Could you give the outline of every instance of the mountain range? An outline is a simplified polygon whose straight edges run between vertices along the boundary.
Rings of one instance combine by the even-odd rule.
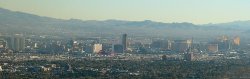
[[[107,36],[108,35],[110,36],[125,33],[132,34],[136,36],[150,36],[154,35],[159,36],[182,36],[191,37],[189,36],[196,37],[207,37],[219,35],[242,36],[247,36],[250,32],[250,21],[236,21],[227,23],[211,24],[196,25],[194,24],[185,22],[181,23],[167,23],[157,22],[149,20],[141,21],[135,21],[113,20],[107,20],[103,21],[91,20],[87,20],[85,21],[77,19],[68,19],[70,20],[52,18],[48,17],[40,16],[32,14],[22,12],[12,11],[6,9],[0,8],[0,33],[5,33],[3,32],[12,33],[19,33],[42,34],[63,35],[68,36],[72,35],[83,36],[88,36],[92,35],[96,36],[101,35]]]

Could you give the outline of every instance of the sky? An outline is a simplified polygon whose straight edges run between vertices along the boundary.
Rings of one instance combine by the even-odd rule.
[[[72,19],[72,18],[76,19],[87,20],[107,20],[112,19],[121,20],[138,21],[149,20],[168,23],[175,22],[190,22],[196,24],[220,23],[243,20],[250,20],[250,0],[0,0],[0,7],[14,11],[19,11],[38,15],[45,16],[62,19]]]

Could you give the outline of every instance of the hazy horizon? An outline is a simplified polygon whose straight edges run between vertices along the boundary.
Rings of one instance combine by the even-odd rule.
[[[74,18],[72,19],[89,20],[108,20],[112,19],[119,20],[138,21],[149,20],[160,22],[168,23],[175,22],[187,22],[197,24],[220,23],[222,23],[243,20],[250,20],[249,10],[247,10],[250,5],[247,5],[250,1],[240,0],[234,1],[236,0],[219,0],[221,1],[213,0],[201,0],[203,1],[193,0],[184,1],[178,0],[160,0],[156,1],[144,0],[135,0],[137,1],[131,0],[107,0],[103,1],[95,0],[76,0],[72,1],[64,0],[41,0],[43,1],[37,0],[28,0],[24,1],[16,0],[0,0],[0,7],[6,9],[12,10],[13,11],[17,11],[43,16],[61,19],[69,19]]]
[[[250,79],[250,9],[249,0],[0,0],[0,75],[0,79],[48,79],[52,78],[59,79],[136,79],[236,79],[241,78]]]

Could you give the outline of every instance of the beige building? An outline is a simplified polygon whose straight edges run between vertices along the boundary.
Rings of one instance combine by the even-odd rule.
[[[93,53],[99,53],[102,49],[102,44],[94,44],[93,47]]]
[[[240,37],[236,37],[233,39],[234,45],[235,45],[239,46],[240,44]]]
[[[218,44],[208,44],[207,46],[207,50],[210,52],[214,52],[212,53],[217,52],[218,52]]]

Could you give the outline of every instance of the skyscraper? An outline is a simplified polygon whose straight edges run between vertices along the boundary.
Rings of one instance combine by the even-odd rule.
[[[240,43],[240,37],[236,36],[238,37],[234,37],[232,45],[232,49],[237,50],[235,49],[239,49]]]
[[[20,51],[24,49],[25,47],[25,38],[20,36],[16,36],[12,37],[9,44],[11,45],[9,46],[12,50],[16,51]]]
[[[222,40],[224,41],[219,41],[218,46],[219,51],[226,51],[230,49],[231,49],[231,44],[230,40]]]
[[[115,53],[123,53],[124,52],[123,49],[123,45],[119,44],[116,44],[112,46],[112,51]]]
[[[239,46],[240,44],[240,37],[236,37],[233,39],[234,45]]]
[[[174,51],[179,52],[183,52],[190,48],[191,48],[192,42],[192,40],[176,40],[172,43],[174,44],[171,46]]]
[[[127,43],[128,45],[127,40],[127,34],[123,34],[122,37],[122,43],[124,52],[126,49],[127,51]]]
[[[193,61],[194,60],[194,56],[193,52],[189,52],[184,54],[186,62],[187,61]]]
[[[152,48],[163,50],[168,50],[172,48],[170,48],[171,46],[171,42],[168,40],[155,40],[157,41],[153,41],[151,45],[151,49]]]
[[[213,52],[214,53],[218,51],[218,44],[209,44],[207,45],[207,49],[209,52]]]
[[[93,53],[99,53],[102,49],[102,44],[94,44],[92,48],[93,49]]]

